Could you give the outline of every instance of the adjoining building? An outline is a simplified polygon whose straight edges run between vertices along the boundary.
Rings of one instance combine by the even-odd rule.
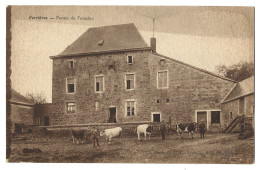
[[[105,123],[140,122],[144,121],[159,122],[163,120],[175,124],[178,122],[198,122],[202,120],[206,122],[208,130],[215,131],[221,131],[226,124],[225,117],[221,109],[221,102],[231,89],[236,83],[236,81],[231,80],[174,59],[157,53],[156,50],[156,39],[152,37],[150,47],[145,43],[134,24],[125,24],[121,25],[116,25],[92,28],[89,29],[59,55],[50,57],[53,61],[52,94],[52,112],[49,118],[50,125],[75,125],[93,123]]]
[[[245,118],[243,123],[247,123],[251,124],[254,129],[254,104],[255,102],[254,97],[255,99],[254,92],[254,76],[237,83],[234,86],[224,99],[223,98],[221,109],[223,114],[224,120],[223,124],[227,126],[229,125],[238,117]],[[239,121],[236,122],[239,123]]]
[[[13,133],[18,132],[26,132],[30,131],[31,128],[34,124],[35,126],[34,108],[34,104],[28,100],[23,96],[13,89],[10,91],[12,92],[12,96],[10,101],[11,107],[11,122],[12,126],[11,127],[11,132]]]

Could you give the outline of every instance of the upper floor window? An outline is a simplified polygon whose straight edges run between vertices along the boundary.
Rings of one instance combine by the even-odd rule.
[[[76,111],[75,106],[75,102],[68,102],[67,105],[67,113],[75,113],[75,109]]]
[[[134,88],[135,84],[135,75],[133,74],[126,74],[126,89],[134,89],[135,87]]]
[[[127,62],[128,64],[132,64],[133,62],[133,56],[127,56]]]
[[[67,93],[75,93],[75,78],[67,78]]]
[[[126,101],[126,108],[127,116],[134,116],[136,114],[135,111],[135,101]]]
[[[104,92],[104,76],[102,75],[98,75],[100,76],[95,76],[95,92],[100,93],[100,92]]]
[[[157,74],[157,88],[168,88],[168,71],[167,70],[165,71],[158,71]]]
[[[73,69],[74,67],[74,61],[69,61],[69,68]]]

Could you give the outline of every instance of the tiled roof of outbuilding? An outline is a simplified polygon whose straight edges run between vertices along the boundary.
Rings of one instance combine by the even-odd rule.
[[[83,54],[97,52],[108,51],[121,50],[130,49],[145,48],[149,47],[144,40],[133,23],[129,24],[125,24],[99,27],[90,28],[84,33],[74,42],[63,51],[59,56],[63,56],[79,54]]]
[[[254,93],[254,76],[253,76],[249,78],[237,83],[233,88],[231,91],[225,98],[222,102],[223,103],[236,99],[240,97],[241,97]]]
[[[13,89],[10,91],[12,92],[12,96],[10,102],[13,103],[24,105],[28,105],[32,106],[35,104],[33,103],[27,99],[22,95]]]

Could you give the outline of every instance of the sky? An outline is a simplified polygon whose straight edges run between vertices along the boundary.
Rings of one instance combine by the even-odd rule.
[[[13,88],[25,96],[27,92],[38,94],[43,93],[49,103],[51,102],[52,84],[52,61],[49,57],[60,53],[90,27],[130,23],[134,23],[142,36],[148,45],[150,44],[150,39],[153,35],[153,25],[152,18],[155,18],[154,31],[154,35],[157,40],[157,52],[192,65],[209,71],[214,72],[217,65],[224,65],[229,66],[237,63],[241,61],[254,61],[254,8],[250,7],[163,7],[132,7],[109,6],[105,7],[87,6],[29,6],[15,6],[12,10],[12,47],[11,66],[12,72],[11,79]],[[93,19],[89,20],[77,20],[78,16]],[[49,19],[30,19],[38,16],[47,18]],[[57,18],[65,17],[69,18],[68,20],[58,19]],[[76,20],[70,20],[73,15]]]

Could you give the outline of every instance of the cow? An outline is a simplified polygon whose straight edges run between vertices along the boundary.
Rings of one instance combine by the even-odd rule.
[[[118,137],[122,137],[122,128],[120,127],[115,127],[117,128],[106,129],[101,132],[100,131],[100,136],[104,136],[106,139],[107,140],[110,142],[111,142],[111,139],[114,138]]]
[[[150,140],[151,133],[153,130],[153,125],[145,124],[142,125],[138,125],[137,128],[137,130],[138,140],[142,139],[140,138],[140,134],[142,134],[143,133],[146,141],[146,135],[150,136],[149,137]]]
[[[77,144],[79,144],[80,139],[82,141],[82,145],[85,137],[85,130],[72,130],[72,139],[74,144],[76,140]]]
[[[94,148],[96,143],[99,148],[99,143],[100,133],[99,129],[94,127],[92,128],[88,127],[87,131],[85,133],[86,142],[89,138],[90,141],[93,141],[93,146]]]
[[[189,139],[191,134],[192,139],[194,139],[193,134],[196,128],[196,124],[198,123],[194,122],[191,122],[193,123],[177,123],[176,127],[177,131],[177,135],[178,133],[180,137],[182,137],[182,133],[185,131],[189,133]]]

